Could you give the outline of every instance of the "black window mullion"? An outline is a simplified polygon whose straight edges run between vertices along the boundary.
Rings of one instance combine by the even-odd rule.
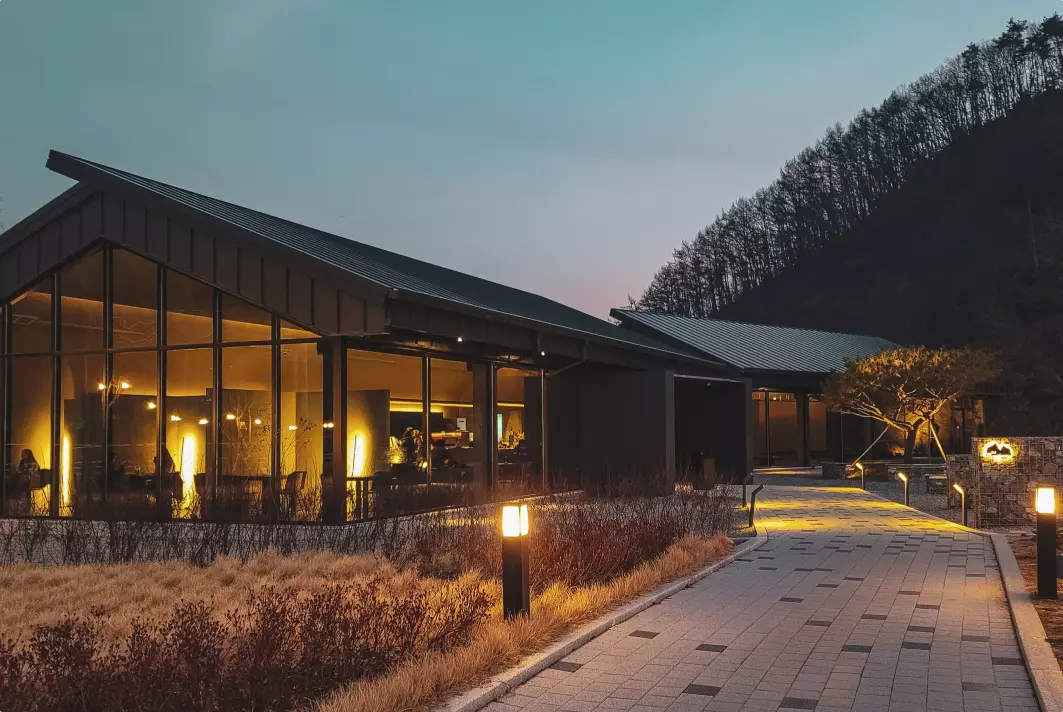
[[[211,459],[213,463],[213,476],[209,478],[210,482],[210,494],[212,501],[217,501],[219,479],[222,475],[221,463],[222,459],[221,429],[222,409],[222,382],[223,352],[221,347],[222,335],[222,296],[220,291],[215,289],[213,293],[213,365],[211,435]]]
[[[279,498],[281,471],[281,393],[281,355],[279,338],[280,334],[280,319],[274,314],[271,320],[271,418],[272,422],[271,439],[271,452],[270,459],[271,469],[270,478],[272,502],[278,502]]]
[[[7,517],[7,507],[8,499],[7,484],[10,473],[10,373],[10,365],[9,348],[11,332],[10,325],[10,307],[6,303],[0,311],[0,328],[2,328],[4,354],[0,368],[0,378],[4,379],[0,385],[3,389],[0,401],[0,436],[3,446],[0,450],[0,472],[3,476],[0,480],[0,514]]]
[[[114,380],[114,355],[109,351],[113,346],[113,269],[112,258],[113,252],[110,246],[105,246],[103,251],[104,305],[104,346],[107,351],[104,361],[105,370],[104,383],[110,385]],[[105,501],[110,493],[111,464],[110,455],[112,447],[110,388],[103,392],[102,404],[103,450],[102,495]]]
[[[50,433],[51,439],[50,483],[49,512],[50,516],[57,517],[59,513],[59,475],[61,452],[61,422],[62,416],[61,363],[59,353],[62,348],[60,323],[61,313],[61,282],[58,270],[52,277],[52,297],[51,306],[53,355],[52,360],[52,393]]]
[[[167,350],[160,347],[166,343],[167,320],[166,316],[166,271],[161,265],[157,265],[157,293],[156,297],[157,315],[157,388],[155,413],[157,434],[155,464],[155,483],[157,507],[160,518],[169,519],[172,513],[172,505],[164,495],[165,490],[163,480],[166,460],[164,456],[166,449],[166,419],[164,415],[167,411],[166,388]]]

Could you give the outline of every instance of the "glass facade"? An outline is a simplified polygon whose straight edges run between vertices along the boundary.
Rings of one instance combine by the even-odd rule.
[[[121,248],[108,246],[77,258],[2,307],[0,389],[4,514],[23,516],[94,517],[115,505],[132,506],[163,518],[252,518],[259,515],[311,521],[333,516],[333,501],[343,492],[347,516],[360,516],[365,494],[400,486],[483,485],[495,480],[537,485],[541,460],[541,372],[471,360],[454,360],[404,348],[355,348],[318,335],[261,308]],[[345,453],[336,452],[336,406],[345,417]],[[334,456],[343,458],[346,484],[334,489],[331,476]],[[346,389],[336,389],[336,378],[345,378]]]

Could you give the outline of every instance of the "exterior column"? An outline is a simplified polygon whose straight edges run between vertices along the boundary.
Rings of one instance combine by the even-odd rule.
[[[346,523],[347,517],[347,460],[346,351],[342,337],[335,337],[324,341],[324,365],[326,381],[325,395],[327,400],[325,404],[325,419],[333,423],[330,438],[332,449],[332,456],[326,464],[326,474],[331,478],[331,486],[328,492],[324,492],[327,521],[334,524]]]
[[[753,391],[751,379],[746,379],[742,390],[744,406],[744,414],[746,426],[745,431],[745,469],[739,476],[740,483],[753,471],[755,453],[757,422],[758,417],[757,408],[757,403],[752,396]]]
[[[797,410],[796,416],[797,434],[797,453],[798,465],[801,467],[808,467],[810,462],[809,453],[809,400],[807,392],[797,392],[795,395]]]

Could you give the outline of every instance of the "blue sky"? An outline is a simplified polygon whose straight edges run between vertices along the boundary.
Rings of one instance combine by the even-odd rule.
[[[782,163],[826,130],[957,53],[970,41],[997,35],[1010,16],[1036,20],[1063,8],[1059,0],[663,0],[409,1],[291,0],[0,0],[0,219],[10,227],[70,184],[43,167],[48,148],[56,148],[356,239],[546,295],[601,316],[640,292],[681,241],[691,237],[732,201],[772,181]]]

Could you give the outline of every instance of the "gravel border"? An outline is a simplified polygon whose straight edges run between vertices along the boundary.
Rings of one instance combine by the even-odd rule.
[[[767,542],[767,535],[759,532],[758,535],[738,544],[728,556],[685,577],[666,584],[634,600],[617,610],[608,613],[574,631],[545,649],[527,657],[516,666],[494,676],[486,683],[451,699],[436,708],[437,712],[474,712],[483,708],[611,628],[699,581]]]

